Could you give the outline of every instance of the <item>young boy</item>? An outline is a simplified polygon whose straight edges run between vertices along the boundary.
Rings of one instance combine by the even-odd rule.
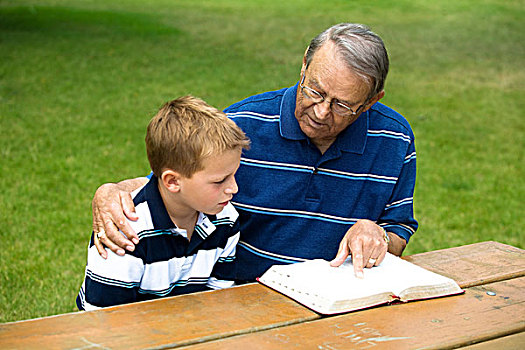
[[[108,259],[101,258],[94,245],[96,237],[92,234],[89,246],[85,278],[77,298],[77,305],[80,310],[90,310],[115,305],[211,289],[227,288],[233,285],[233,262],[239,235],[238,214],[229,201],[238,190],[234,175],[239,166],[242,149],[249,148],[249,141],[239,127],[222,113],[195,97],[185,96],[165,104],[151,121],[147,129],[146,142],[147,154],[153,174],[149,182],[132,195],[139,221],[128,221],[138,234],[140,241],[134,252],[129,252],[124,256],[119,256],[108,250]]]

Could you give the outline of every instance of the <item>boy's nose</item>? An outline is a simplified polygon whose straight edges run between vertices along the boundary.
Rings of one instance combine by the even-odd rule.
[[[238,191],[238,186],[234,177],[232,177],[232,179],[230,183],[228,185],[225,191],[226,193],[231,194],[236,194]]]

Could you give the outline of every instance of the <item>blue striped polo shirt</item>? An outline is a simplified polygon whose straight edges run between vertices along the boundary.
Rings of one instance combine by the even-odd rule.
[[[416,174],[416,157],[413,133],[409,124],[400,114],[378,102],[342,132],[323,155],[302,131],[294,115],[297,89],[297,84],[292,87],[253,96],[230,106],[225,111],[243,130],[251,140],[251,150],[244,151],[236,177],[239,187],[233,203],[240,214],[241,236],[237,251],[237,279],[250,281],[259,276],[273,264],[291,263],[318,258],[330,260],[335,257],[341,240],[349,228],[359,219],[369,219],[408,241],[418,225],[413,212],[413,196]]]
[[[133,252],[127,252],[125,256],[119,256],[109,250],[107,260],[99,256],[93,241],[93,234],[89,245],[85,278],[77,298],[77,305],[80,310],[90,310],[104,307],[205,290],[232,287],[235,276],[234,263],[237,243],[240,235],[239,230],[238,213],[230,202],[218,215],[207,215],[200,213],[190,241],[188,241],[186,231],[178,228],[174,225],[167,212],[157,187],[158,179],[153,175],[148,183],[134,193],[134,202],[139,221],[128,221],[139,237],[140,241]]]

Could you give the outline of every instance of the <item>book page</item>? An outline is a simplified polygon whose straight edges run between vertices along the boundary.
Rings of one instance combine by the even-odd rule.
[[[382,263],[378,266],[364,269],[364,279],[355,277],[351,258],[347,259],[340,267],[331,267],[328,261],[318,259],[289,265],[278,265],[274,266],[260,278],[260,282],[281,291],[286,290],[285,294],[301,295],[302,299],[321,298],[329,302],[365,298],[376,295],[382,295],[383,299],[388,295],[412,298],[425,298],[440,295],[461,292],[461,290],[453,280],[427,270],[387,253]]]
[[[439,294],[448,290],[450,293],[457,292],[462,292],[458,285],[451,279],[420,267],[393,255],[387,253],[384,260],[380,266],[369,269],[365,269],[365,277],[375,274],[381,275],[382,282],[390,286],[390,290],[397,296],[405,296],[404,291],[414,288],[419,289],[419,299],[426,290],[429,297],[433,294]]]
[[[273,276],[277,283],[281,282],[286,285],[300,291],[304,294],[318,295],[329,300],[355,299],[369,296],[373,294],[391,293],[388,284],[384,284],[380,279],[370,277],[362,279],[356,278],[353,269],[351,262],[347,261],[339,267],[331,267],[328,261],[322,260],[312,260],[301,263],[290,265],[274,266],[273,268],[279,275]],[[261,280],[262,283],[269,282],[265,278],[266,273]]]

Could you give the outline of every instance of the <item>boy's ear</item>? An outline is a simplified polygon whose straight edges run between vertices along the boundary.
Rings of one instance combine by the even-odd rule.
[[[171,192],[178,192],[180,191],[181,181],[182,176],[177,172],[173,170],[168,169],[168,170],[163,171],[161,175],[160,180],[165,188],[169,190]]]

